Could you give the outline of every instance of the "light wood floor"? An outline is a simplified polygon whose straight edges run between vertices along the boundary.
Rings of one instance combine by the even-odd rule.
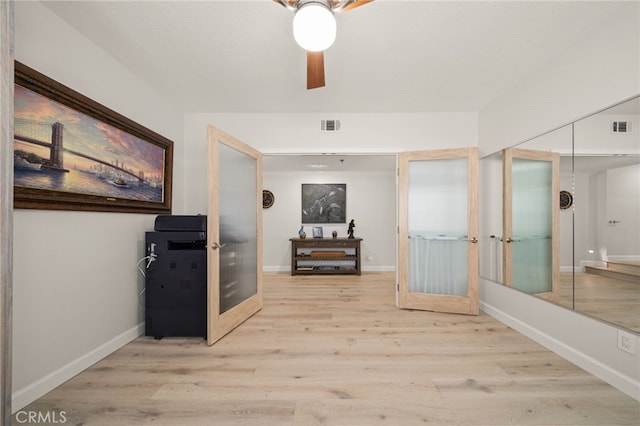
[[[468,316],[398,310],[394,301],[394,275],[387,273],[366,273],[361,276],[313,277],[271,273],[265,275],[265,308],[213,346],[208,348],[202,339],[140,337],[24,409],[64,412],[68,424],[97,425],[286,425],[299,426],[328,425],[605,425],[640,425],[640,403],[486,315]]]
[[[623,327],[640,334],[640,284],[628,281],[587,273],[575,273],[575,284],[571,273],[562,272],[560,277],[559,304],[566,307]],[[575,287],[575,296],[573,290]]]

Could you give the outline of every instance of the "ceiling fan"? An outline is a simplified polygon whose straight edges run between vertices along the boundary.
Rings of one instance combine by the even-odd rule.
[[[293,27],[294,37],[297,43],[307,51],[307,90],[325,86],[324,59],[324,51],[335,41],[336,27],[334,13],[344,12],[369,3],[374,0],[273,0],[290,10],[294,11]]]

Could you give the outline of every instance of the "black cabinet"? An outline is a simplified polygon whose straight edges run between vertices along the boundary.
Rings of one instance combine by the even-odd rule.
[[[159,338],[167,336],[196,336],[207,338],[207,267],[206,232],[191,231],[181,232],[146,232],[145,237],[147,261],[148,266],[145,270],[145,335]]]

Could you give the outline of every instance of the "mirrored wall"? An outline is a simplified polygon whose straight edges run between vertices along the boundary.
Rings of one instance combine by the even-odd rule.
[[[554,130],[509,149],[484,157],[481,161],[481,256],[480,276],[560,305],[640,334],[640,97],[636,97]],[[558,171],[554,172],[551,158],[558,158]]]

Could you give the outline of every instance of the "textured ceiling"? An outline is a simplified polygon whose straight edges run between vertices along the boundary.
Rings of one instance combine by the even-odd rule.
[[[209,1],[97,1],[43,2],[55,13],[159,91],[183,112],[427,112],[476,111],[568,49],[582,37],[593,32],[605,21],[626,13],[638,13],[638,2],[514,1],[408,1],[378,0],[357,9],[337,15],[338,34],[336,43],[325,53],[326,87],[310,91],[306,90],[305,52],[295,44],[291,32],[292,12],[270,0]]]

